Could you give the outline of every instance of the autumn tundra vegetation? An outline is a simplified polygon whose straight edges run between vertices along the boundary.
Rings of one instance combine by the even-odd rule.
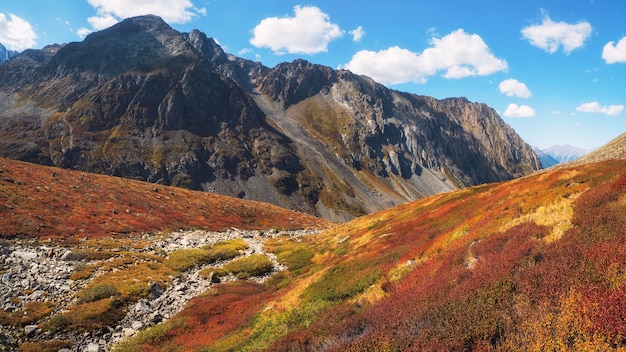
[[[218,284],[191,300],[177,316],[142,331],[112,347],[117,351],[510,351],[626,350],[626,190],[626,160],[614,160],[549,170],[507,182],[486,184],[435,195],[338,225],[294,213],[272,213],[276,222],[268,221],[270,207],[225,197],[199,215],[206,223],[189,223],[189,228],[207,226],[260,228],[315,227],[326,230],[303,237],[277,236],[265,240],[264,247],[286,270],[275,271],[265,255],[244,256],[229,262],[218,275],[233,275],[238,279]],[[243,240],[232,240],[169,254],[167,258],[149,254],[143,256],[109,248],[142,248],[146,237],[134,237],[132,227],[116,228],[115,215],[128,216],[121,203],[133,202],[132,214],[145,209],[145,217],[161,214],[157,203],[173,211],[181,206],[196,209],[215,196],[111,178],[2,161],[2,198],[11,208],[2,209],[2,228],[14,231],[8,235],[36,237],[38,241],[59,241],[82,248],[73,254],[99,259],[94,266],[78,266],[72,276],[77,280],[90,279],[73,306],[59,315],[51,305],[28,306],[20,317],[0,312],[2,324],[24,325],[23,316],[51,331],[66,329],[96,329],[120,319],[125,305],[147,295],[149,285],[142,278],[167,286],[173,276],[199,264],[234,258],[247,246]],[[44,207],[20,212],[20,207],[36,207],[40,192],[56,193],[82,177],[94,181],[110,201],[90,210],[85,204],[83,218],[59,219],[49,222],[24,215],[33,213],[45,219],[54,212]],[[163,211],[159,229],[128,221],[140,231],[161,231],[159,236],[167,236],[167,218],[173,227],[182,227],[187,220]],[[63,341],[24,344],[25,351],[57,348]],[[63,228],[74,229],[74,237],[60,238],[51,233]],[[106,187],[119,182],[125,193]],[[19,189],[30,194],[9,198]],[[220,208],[227,209],[221,217],[212,216]],[[80,193],[99,195],[92,189]],[[266,280],[252,279],[269,274]],[[68,207],[79,207],[67,200]]]

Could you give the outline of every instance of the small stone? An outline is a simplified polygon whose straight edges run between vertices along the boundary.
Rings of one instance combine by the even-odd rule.
[[[153,283],[150,288],[150,300],[154,300],[158,298],[164,293],[165,289],[161,285],[157,283]]]
[[[84,351],[87,352],[98,352],[100,351],[100,347],[99,344],[95,343],[89,343],[86,347]]]
[[[150,320],[152,323],[157,324],[161,323],[163,320],[163,318],[160,314],[156,313],[155,312]]]
[[[34,335],[38,328],[38,326],[36,325],[26,325],[24,328],[24,332],[26,336],[30,337]]]
[[[220,283],[221,281],[221,280],[218,274],[214,272],[213,272],[209,275],[210,279],[210,282],[213,283]]]
[[[140,312],[148,312],[150,311],[150,307],[147,302],[144,301],[146,300],[139,300],[141,301],[137,302],[134,308],[135,311]]]
[[[143,324],[139,321],[133,321],[131,324],[131,328],[135,330],[140,330],[143,326]]]

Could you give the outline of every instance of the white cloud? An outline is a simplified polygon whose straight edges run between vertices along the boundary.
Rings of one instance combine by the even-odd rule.
[[[150,14],[160,16],[165,21],[169,23],[187,23],[197,16],[206,14],[206,8],[196,8],[190,0],[136,0],[132,1],[122,0],[86,0],[97,10],[97,15],[87,18],[93,29],[81,28],[77,32],[82,38],[94,30],[101,30],[111,26],[125,18]]]
[[[518,81],[514,79],[508,79],[503,81],[499,84],[499,88],[500,92],[508,96],[516,96],[522,98],[529,98],[532,94],[525,84]]]
[[[584,45],[585,40],[590,37],[592,30],[592,26],[587,22],[581,22],[574,24],[570,24],[563,22],[554,22],[546,15],[541,24],[532,25],[522,29],[521,33],[525,39],[529,40],[531,44],[540,48],[550,53],[555,53],[562,45],[564,53],[569,54],[574,50]]]
[[[8,18],[4,13],[0,13],[0,41],[7,49],[21,51],[35,46],[37,37],[32,27],[29,22],[13,14],[9,14]]]
[[[356,42],[360,42],[365,34],[365,32],[362,26],[360,26],[355,29],[351,31],[349,31],[349,34],[353,36],[353,41]]]
[[[624,107],[623,105],[616,105],[602,106],[596,101],[588,103],[584,103],[578,106],[576,110],[580,112],[595,113],[601,113],[610,116],[617,116],[623,111]]]
[[[535,111],[532,107],[525,105],[509,104],[505,112],[504,111],[504,116],[514,118],[523,118],[534,117],[535,115]]]
[[[240,50],[237,54],[239,56],[243,56],[251,52],[252,50],[249,48],[244,48]]]
[[[276,54],[283,54],[287,53],[298,54],[313,54],[321,52],[326,52],[328,44],[333,40],[342,36],[343,32],[338,25],[331,23],[328,15],[315,6],[308,6],[302,7],[298,5],[294,8],[295,17],[272,17],[263,19],[253,30],[253,38],[249,40],[253,46],[269,48]]]
[[[376,52],[364,50],[356,53],[344,67],[358,74],[364,74],[379,82],[386,84],[396,84],[408,82],[426,82],[427,78],[441,72],[444,78],[462,78],[470,76],[484,76],[508,69],[507,62],[494,56],[481,37],[475,34],[467,34],[461,28],[441,38],[433,37],[430,42],[431,46],[419,54],[396,46]]]
[[[434,74],[436,72],[424,72],[424,68],[420,66],[420,56],[408,50],[395,46],[388,49],[376,52],[365,50],[360,51],[353,55],[352,59],[344,68],[350,70],[355,73],[367,75],[376,81],[387,84],[395,84],[413,81],[424,83],[426,80],[425,76]]]
[[[620,63],[626,63],[626,35],[615,46],[613,41],[608,42],[603,48],[602,57],[607,64]]]

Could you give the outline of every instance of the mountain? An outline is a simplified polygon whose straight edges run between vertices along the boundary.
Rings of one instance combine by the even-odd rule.
[[[548,168],[557,164],[559,164],[559,161],[547,153],[540,149],[536,147],[533,147],[533,150],[537,156],[539,160],[542,167],[543,168]]]
[[[568,162],[576,160],[582,157],[590,151],[569,145],[555,145],[550,147],[549,147],[542,150],[544,154],[548,155],[560,163]]]
[[[1,65],[10,59],[18,54],[20,53],[16,51],[8,50],[1,42],[0,44],[0,65]]]
[[[346,220],[432,194],[461,187],[516,178],[537,171],[541,165],[532,149],[488,106],[461,98],[437,99],[390,90],[368,78],[299,60],[270,68],[226,54],[213,40],[197,30],[187,33],[177,32],[156,16],[143,16],[128,19],[103,31],[90,34],[81,42],[50,46],[40,50],[28,50],[0,67],[0,156],[76,170],[105,174],[259,200],[334,220]]]
[[[0,336],[6,349],[27,351],[96,350],[135,351],[207,350],[216,351],[367,351],[618,350],[626,348],[624,319],[626,242],[626,160],[610,160],[570,167],[554,168],[512,181],[486,184],[430,196],[306,235],[283,232],[282,225],[323,227],[311,217],[252,202],[112,177],[0,159],[0,220],[5,230],[9,221],[23,228],[21,238],[0,240],[0,295],[5,303],[0,313]],[[212,221],[230,230],[220,233],[170,231],[171,227],[212,227]],[[229,229],[247,225],[262,231],[240,232]],[[40,234],[54,225],[56,235],[49,238]],[[114,225],[124,215],[122,230]],[[39,227],[23,226],[34,221]]]

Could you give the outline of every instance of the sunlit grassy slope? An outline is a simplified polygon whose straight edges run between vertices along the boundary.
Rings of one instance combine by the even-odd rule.
[[[446,351],[530,350],[545,351],[625,349],[626,343],[626,160],[604,162],[545,172],[509,182],[484,185],[430,197],[336,226],[320,234],[298,240],[290,238],[276,239],[266,244],[289,269],[264,284],[245,282],[219,285],[212,293],[195,299],[168,325],[148,330],[121,346],[119,350],[164,351]]]
[[[200,192],[113,177],[98,175],[42,166],[0,158],[0,237],[29,236],[89,236],[189,229],[222,230],[233,227],[244,229],[293,229],[326,226],[326,221],[304,214],[293,212],[273,205]]]

